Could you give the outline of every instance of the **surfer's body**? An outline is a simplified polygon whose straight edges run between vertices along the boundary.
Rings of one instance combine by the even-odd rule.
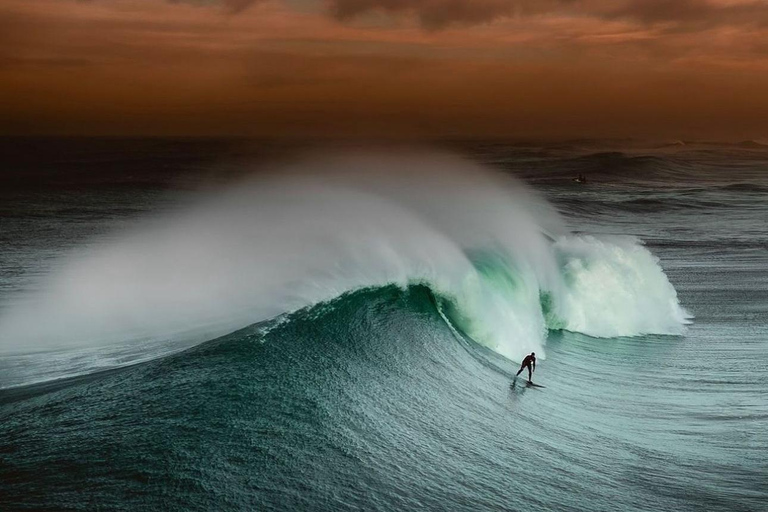
[[[527,368],[528,370],[528,382],[531,383],[532,374],[535,370],[536,365],[536,361],[535,352],[530,353],[532,354],[526,356],[522,361],[521,366],[516,375],[516,377],[519,376],[522,371]]]

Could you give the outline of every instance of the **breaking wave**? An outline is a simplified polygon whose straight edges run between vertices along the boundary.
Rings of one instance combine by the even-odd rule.
[[[635,238],[601,238],[569,234],[555,211],[529,187],[507,176],[450,155],[416,152],[392,154],[368,153],[318,156],[280,168],[219,192],[187,210],[153,219],[105,242],[69,255],[38,287],[43,290],[8,308],[0,318],[0,350],[21,353],[63,348],[103,347],[112,344],[134,344],[146,352],[172,340],[192,345],[255,323],[333,299],[353,290],[379,286],[425,284],[443,299],[447,317],[463,334],[513,360],[532,350],[543,354],[548,329],[566,329],[597,337],[635,336],[649,333],[681,335],[689,318],[656,258]]]

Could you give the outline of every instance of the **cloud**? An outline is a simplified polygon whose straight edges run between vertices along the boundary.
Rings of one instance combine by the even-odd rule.
[[[647,24],[672,23],[683,26],[700,25],[710,26],[758,24],[765,25],[768,21],[768,2],[761,0],[629,0],[601,13],[604,18],[621,18],[630,19]]]
[[[347,20],[368,12],[382,11],[388,13],[403,13],[416,15],[424,27],[430,29],[440,29],[452,24],[467,25],[486,23],[501,17],[511,16],[514,12],[516,2],[512,0],[330,0],[330,10],[336,18],[342,20]]]
[[[666,22],[672,21],[683,22],[699,20],[708,17],[713,7],[705,0],[630,0],[622,4],[617,4],[615,10],[609,10],[605,17],[614,17],[630,18],[647,23]]]
[[[264,135],[313,136],[496,136],[514,134],[526,136],[616,136],[765,138],[768,113],[768,29],[759,27],[759,7],[744,0],[687,1],[678,11],[658,0],[554,0],[508,1],[509,11],[478,0],[456,4],[413,0],[387,12],[375,1],[348,3],[347,17],[376,11],[423,21],[425,28],[500,21],[470,30],[426,31],[411,25],[393,27],[386,23],[338,23],[327,9],[331,0],[276,0],[227,4],[228,10],[253,7],[229,17],[220,0],[191,0],[173,3],[163,0],[0,0],[0,133]],[[431,15],[435,6],[455,6]]]
[[[304,6],[325,5],[332,18],[345,22],[369,13],[380,13],[415,17],[423,28],[430,30],[438,30],[453,26],[469,26],[489,23],[507,18],[523,19],[543,15],[570,19],[585,18],[607,21],[624,20],[647,26],[667,25],[682,31],[688,31],[721,26],[751,26],[768,27],[768,0],[303,0]],[[258,4],[267,3],[271,0],[165,0],[172,4],[184,4],[200,6],[216,6],[228,14],[239,14]],[[293,3],[282,0],[273,0],[290,9],[295,8]],[[94,3],[100,0],[80,0]]]
[[[238,13],[243,11],[255,4],[265,0],[221,0],[225,8],[229,12],[234,13]]]
[[[686,27],[734,25],[768,25],[768,1],[762,0],[329,0],[330,11],[337,19],[345,21],[369,12],[382,12],[390,14],[404,14],[416,16],[423,27],[434,30],[453,25],[472,25],[492,22],[502,18],[531,16],[543,14],[592,18],[606,20],[624,19],[647,25],[654,25],[663,23]]]
[[[250,7],[258,3],[261,3],[267,0],[218,0],[219,3],[228,14],[237,14],[246,10]],[[199,4],[206,5],[200,0],[166,0],[170,3],[176,4],[180,3]]]

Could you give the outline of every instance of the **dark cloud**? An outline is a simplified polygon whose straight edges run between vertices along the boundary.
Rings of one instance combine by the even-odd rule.
[[[623,4],[618,3],[615,8],[608,11],[606,17],[613,17],[632,18],[647,23],[674,21],[678,22],[685,21],[694,21],[706,18],[712,8],[706,0],[631,0]]]
[[[424,28],[437,29],[452,25],[473,25],[491,22],[499,18],[554,10],[559,6],[577,3],[581,0],[317,0],[318,3],[325,2],[335,18],[345,21],[368,12],[403,13],[416,15]],[[209,4],[213,1],[221,5],[227,13],[236,14],[266,0],[166,0],[171,3],[185,3],[201,5]]]
[[[228,12],[234,13],[238,13],[263,0],[221,0]]]
[[[450,25],[472,25],[486,23],[502,18],[516,16],[520,17],[547,13],[584,16],[607,20],[616,19],[626,19],[650,25],[667,23],[690,28],[705,25],[768,25],[768,2],[760,0],[737,3],[718,3],[713,0],[328,0],[331,12],[337,19],[347,20],[368,12],[402,13],[415,15],[424,27],[430,29],[440,29]]]
[[[680,25],[730,25],[763,24],[768,23],[768,2],[761,0],[728,4],[717,3],[711,0],[629,0],[603,12],[603,18],[620,18],[631,19],[648,24],[667,23],[672,23]]]
[[[465,26],[488,23],[504,17],[523,16],[551,12],[578,5],[582,0],[327,0],[332,13],[337,19],[346,20],[368,12],[403,13],[415,15],[426,29],[440,29],[452,25],[461,25]]]
[[[746,0],[739,2],[720,2],[716,0],[315,0],[327,5],[332,16],[341,21],[348,21],[366,13],[379,12],[389,14],[402,14],[415,16],[423,27],[430,30],[437,30],[452,26],[468,26],[488,23],[504,18],[549,14],[586,17],[604,20],[629,20],[647,25],[670,24],[683,31],[695,30],[703,27],[733,25],[754,25],[764,27],[768,26],[768,0]],[[238,14],[257,4],[268,0],[166,0],[172,3],[183,3],[206,5],[216,1],[228,14]]]
[[[416,15],[424,27],[432,29],[438,29],[453,24],[468,25],[486,23],[501,17],[509,16],[514,13],[516,1],[510,0],[331,0],[330,5],[333,15],[340,20],[347,20],[363,13],[374,11],[381,11],[391,13],[411,13]]]
[[[266,0],[218,0],[218,3],[221,4],[226,12],[232,14],[237,14],[258,3],[265,1]],[[203,4],[200,0],[167,0],[169,3],[174,3]]]

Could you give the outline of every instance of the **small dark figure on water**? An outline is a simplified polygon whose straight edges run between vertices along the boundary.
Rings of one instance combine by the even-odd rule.
[[[532,354],[526,356],[522,362],[520,368],[515,377],[519,376],[522,371],[526,368],[528,369],[528,383],[531,383],[532,374],[535,370],[536,365],[536,361],[535,352],[530,353]]]

